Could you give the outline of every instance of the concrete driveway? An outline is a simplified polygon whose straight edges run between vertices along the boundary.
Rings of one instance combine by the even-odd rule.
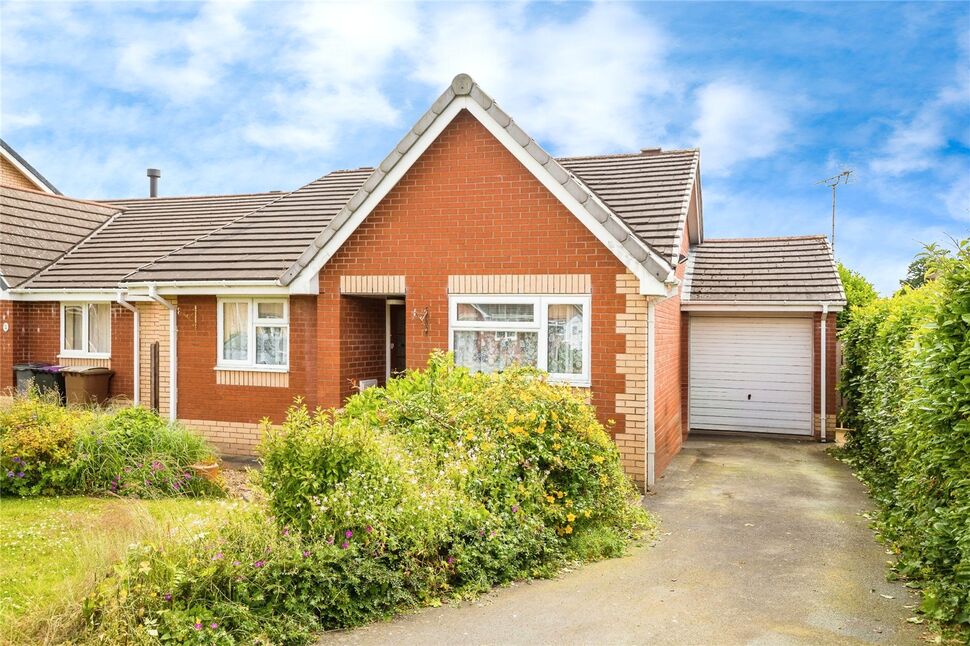
[[[886,555],[859,513],[872,507],[862,487],[845,467],[828,456],[818,444],[785,440],[691,437],[645,505],[661,519],[661,535],[657,545],[635,549],[628,557],[591,564],[553,580],[519,584],[493,592],[473,602],[425,610],[357,630],[324,634],[321,644],[840,644],[867,643],[910,644],[919,641],[920,628],[904,622],[916,600],[903,586],[885,582]]]

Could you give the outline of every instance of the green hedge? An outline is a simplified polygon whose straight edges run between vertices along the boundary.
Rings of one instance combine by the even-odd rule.
[[[23,496],[109,493],[145,497],[219,494],[222,489],[192,472],[191,465],[215,460],[213,449],[198,435],[178,425],[170,424],[148,409],[136,407],[107,411],[90,408],[63,408],[54,396],[32,394],[16,396],[11,404],[0,407],[0,495]]]
[[[236,514],[227,522],[158,546],[138,546],[89,600],[85,641],[104,643],[174,642],[207,644],[306,643],[315,631],[358,625],[405,608],[465,596],[513,579],[552,575],[568,562],[620,555],[636,532],[651,525],[634,487],[622,471],[617,449],[580,392],[546,383],[536,371],[513,369],[499,375],[472,375],[438,354],[426,368],[354,396],[341,412],[309,410],[297,403],[280,430],[267,430],[260,481],[268,501]]]
[[[905,288],[890,299],[882,299],[854,311],[849,325],[842,332],[845,361],[841,387],[848,403],[843,422],[851,428],[844,453],[881,505],[876,526],[898,555],[896,572],[924,587],[923,610],[932,618],[947,622],[970,623],[970,239],[960,243],[957,253],[938,262],[935,279],[914,290]]]

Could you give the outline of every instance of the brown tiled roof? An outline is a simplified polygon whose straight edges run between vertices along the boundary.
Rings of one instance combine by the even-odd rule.
[[[118,286],[128,275],[156,259],[283,196],[279,192],[241,195],[159,198],[105,201],[103,209],[121,211],[112,221],[23,286],[37,289],[110,288]]]
[[[363,169],[333,172],[235,220],[154,261],[128,277],[127,282],[139,282],[187,280],[276,280],[305,250],[371,174],[372,169]]]
[[[300,256],[374,171],[371,167],[333,172],[279,199],[154,261],[127,277],[128,282],[190,280],[275,280]],[[671,153],[617,155],[562,159],[562,163],[592,190],[639,235],[665,257],[669,257],[676,245],[697,161],[697,151],[676,151]]]
[[[683,299],[685,303],[723,302],[738,303],[791,303],[818,304],[822,302],[839,305],[845,305],[845,297],[831,249],[825,236],[814,236],[704,240],[702,244],[692,248],[686,272]]]
[[[0,187],[0,280],[10,287],[18,286],[31,276],[61,257],[118,212],[117,208],[85,201],[72,199],[37,191]]]
[[[589,188],[645,242],[669,262],[675,263],[678,246],[685,224],[688,203],[699,158],[699,150],[693,149],[636,153],[632,154],[563,158],[557,160],[568,170],[573,173]]]

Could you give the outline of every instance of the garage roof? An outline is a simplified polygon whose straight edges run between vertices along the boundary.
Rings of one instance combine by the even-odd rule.
[[[682,301],[686,304],[736,304],[817,305],[824,302],[837,307],[845,306],[845,296],[830,245],[824,235],[813,236],[723,239],[705,239],[702,244],[692,248],[686,272]]]

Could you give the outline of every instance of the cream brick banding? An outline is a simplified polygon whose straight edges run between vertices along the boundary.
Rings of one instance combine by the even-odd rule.
[[[58,357],[58,363],[63,366],[80,367],[96,367],[111,368],[111,358],[95,358],[73,357]]]
[[[272,371],[244,370],[234,370],[216,369],[216,383],[220,385],[270,387],[285,388],[289,387],[289,376],[288,372]]]
[[[542,274],[540,275],[452,275],[448,277],[448,294],[591,294],[591,278],[589,274]]]
[[[390,276],[351,276],[345,275],[340,277],[340,293],[346,295],[405,295],[405,277],[400,275]]]

